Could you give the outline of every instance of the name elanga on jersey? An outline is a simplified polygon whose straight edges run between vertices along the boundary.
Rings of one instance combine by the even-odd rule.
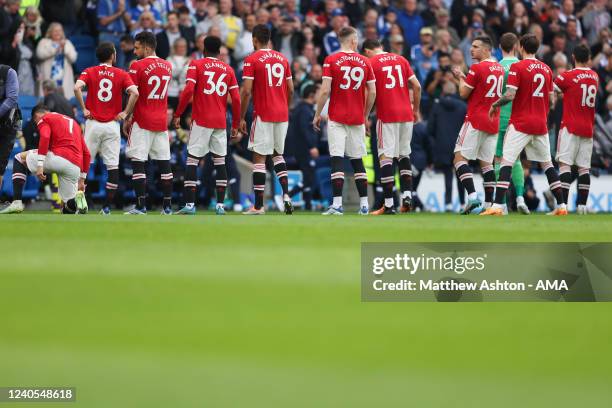
[[[204,64],[205,69],[218,68],[224,70],[222,71],[227,71],[227,66],[221,63],[214,61],[210,62],[208,62]]]

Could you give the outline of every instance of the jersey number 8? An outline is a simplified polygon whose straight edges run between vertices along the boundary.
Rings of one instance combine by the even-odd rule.
[[[99,83],[99,89],[97,95],[98,99],[102,102],[107,102],[111,100],[112,98],[112,88],[113,84],[111,80],[107,78],[103,78]]]

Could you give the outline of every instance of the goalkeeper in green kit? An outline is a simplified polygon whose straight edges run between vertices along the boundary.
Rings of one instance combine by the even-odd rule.
[[[503,54],[503,58],[500,62],[505,71],[504,78],[503,94],[505,92],[508,74],[511,65],[519,60],[516,55],[516,45],[518,42],[518,37],[512,33],[504,33],[500,39],[500,45]],[[530,212],[524,200],[524,174],[520,156],[513,165],[511,175],[516,194],[517,209],[519,213],[528,215]],[[504,138],[512,110],[512,102],[501,107],[499,132],[498,137],[494,164],[496,180],[499,178],[500,162],[503,155],[503,148]],[[507,204],[505,204],[504,212],[507,213]]]

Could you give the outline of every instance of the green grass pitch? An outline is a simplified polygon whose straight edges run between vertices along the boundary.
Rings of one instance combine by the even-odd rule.
[[[416,214],[392,217],[325,217],[299,214],[289,217],[274,213],[261,217],[203,215],[194,217],[63,216],[27,213],[0,217],[0,386],[77,386],[77,404],[50,404],[54,407],[120,408],[240,407],[605,407],[612,401],[611,304],[517,303],[444,304],[432,303],[361,303],[359,282],[360,242],[368,241],[611,241],[612,215],[548,217],[542,215],[499,217]],[[21,403],[13,406],[40,407],[44,405]]]

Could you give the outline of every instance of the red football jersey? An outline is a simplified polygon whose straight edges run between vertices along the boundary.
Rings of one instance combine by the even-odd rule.
[[[589,68],[575,68],[560,75],[555,79],[554,84],[563,94],[563,114],[561,124],[561,128],[566,127],[570,133],[583,137],[592,138],[595,112],[595,105],[599,79],[597,74]]]
[[[108,122],[113,120],[122,110],[122,93],[134,84],[128,73],[118,68],[103,64],[97,66],[89,67],[82,72],[78,80],[83,82],[87,86],[88,92],[85,103],[87,110],[89,110],[94,120],[101,122]]]
[[[263,122],[288,122],[287,80],[292,80],[292,76],[288,60],[280,53],[276,51],[268,49],[259,49],[244,59],[243,79],[249,79],[253,80],[253,86],[252,91],[253,95],[254,115],[260,117]]]
[[[409,63],[404,57],[391,53],[382,53],[371,58],[370,61],[376,81],[377,96],[376,105],[377,118],[384,123],[409,122],[414,121],[414,118],[408,85],[409,80],[415,76],[413,71]]]
[[[87,173],[89,168],[91,156],[83,138],[80,126],[75,120],[67,116],[51,112],[44,115],[37,124],[39,131],[40,137],[38,150],[39,160],[44,158],[49,151],[69,161],[79,167],[82,173]]]
[[[331,79],[331,93],[329,103],[329,117],[332,121],[348,125],[360,125],[364,124],[365,107],[365,98],[366,82],[376,82],[370,61],[366,57],[354,52],[349,52],[340,51],[325,58],[323,68],[323,78]],[[385,97],[381,95],[378,97]]]
[[[501,97],[504,77],[504,69],[499,63],[493,60],[485,60],[472,65],[465,79],[465,85],[472,89],[467,101],[467,110],[465,121],[471,124],[472,128],[491,134],[497,134],[499,130],[499,109],[493,120],[489,120],[488,113],[491,105]]]
[[[547,124],[547,115],[549,111],[549,94],[553,92],[552,73],[551,69],[545,64],[535,59],[531,59],[522,60],[511,65],[508,75],[507,88],[517,88],[516,95],[512,103],[512,110],[509,125],[513,125],[518,131],[530,135],[544,135],[548,133]]]
[[[198,126],[217,129],[226,128],[226,121],[228,94],[235,90],[237,93],[238,85],[234,71],[230,66],[215,58],[204,58],[190,62],[187,73],[187,82],[193,82],[195,85],[193,100],[192,118]],[[182,102],[175,113],[175,117],[182,115],[184,108]],[[237,123],[239,116],[233,119]],[[239,97],[237,101],[239,104]]]
[[[171,64],[167,61],[155,56],[150,56],[133,62],[129,70],[131,78],[139,90],[139,97],[136,104],[134,112],[134,121],[138,124],[140,128],[157,132],[166,131],[168,122],[167,115],[167,102],[168,88],[172,75],[172,71]]]

